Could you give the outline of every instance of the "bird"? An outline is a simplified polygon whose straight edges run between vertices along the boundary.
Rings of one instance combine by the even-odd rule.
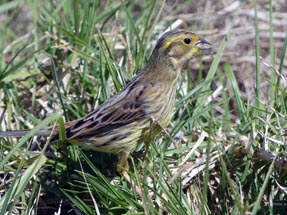
[[[67,122],[64,124],[66,132],[66,141],[80,146],[86,149],[91,149],[96,151],[117,154],[118,158],[117,171],[121,174],[129,168],[128,159],[130,153],[134,151],[137,145],[147,141],[147,139],[156,135],[163,129],[167,127],[171,119],[175,102],[177,85],[176,84],[183,67],[191,58],[201,55],[205,50],[210,51],[212,48],[211,44],[195,33],[185,30],[172,30],[165,33],[159,38],[151,55],[145,66],[133,78],[123,89],[107,100],[93,111],[82,118],[72,121]],[[52,139],[55,140],[59,137],[59,126],[53,127],[52,126],[40,130],[35,136],[49,136],[52,134]],[[17,131],[6,131],[0,132],[0,137],[18,137],[23,136],[30,130],[19,130]]]

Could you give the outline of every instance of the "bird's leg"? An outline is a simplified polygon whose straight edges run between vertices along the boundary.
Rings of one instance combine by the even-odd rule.
[[[152,117],[150,117],[150,127],[147,139],[147,141],[145,145],[146,145],[146,149],[143,157],[144,162],[146,159],[147,153],[151,142],[152,134],[153,126],[156,122],[157,123],[155,119]]]
[[[130,153],[129,151],[124,151],[120,153],[119,152],[118,157],[117,170],[119,174],[123,176],[131,185],[133,185],[136,192],[139,197],[142,197],[142,193],[140,188],[135,184],[133,182],[129,174],[128,175],[129,166],[128,161],[128,157]]]
[[[124,175],[129,170],[128,157],[130,153],[131,152],[125,151],[124,151],[120,153],[119,152],[118,157],[117,170],[119,174]]]
[[[128,161],[128,157],[130,153],[131,152],[125,151],[121,152],[118,155],[117,172],[121,175],[130,183],[131,183],[131,179],[128,173],[129,167]]]

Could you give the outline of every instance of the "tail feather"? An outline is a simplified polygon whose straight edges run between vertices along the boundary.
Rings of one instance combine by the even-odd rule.
[[[54,136],[58,134],[59,132],[59,126],[51,126],[44,128],[38,131],[34,136]],[[0,131],[0,138],[7,137],[21,137],[26,135],[30,130],[14,130],[12,131]],[[67,122],[64,124],[65,128],[72,126],[80,120],[73,120],[75,121],[71,121]]]
[[[7,137],[21,137],[26,135],[30,130],[15,130],[13,131],[0,131],[0,138]],[[44,130],[40,130],[34,135],[37,136],[50,136],[52,132],[51,130],[43,129]],[[53,132],[53,134],[51,135],[53,135],[57,132]]]

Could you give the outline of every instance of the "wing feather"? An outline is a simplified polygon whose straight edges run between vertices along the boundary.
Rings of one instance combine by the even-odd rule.
[[[127,91],[130,93],[128,94],[124,91],[120,92],[123,94],[126,94],[125,98],[118,101],[114,101],[113,97],[84,118],[77,120],[75,124],[72,125],[66,129],[66,134],[68,139],[86,139],[91,138],[102,137],[108,134],[112,134],[115,130],[136,122],[141,120],[146,117],[144,96],[146,87],[144,86],[138,86],[141,88]],[[136,95],[129,95],[134,93]],[[121,97],[123,95],[117,95]]]

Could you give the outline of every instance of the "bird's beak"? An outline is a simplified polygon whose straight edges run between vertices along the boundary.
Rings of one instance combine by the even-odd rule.
[[[201,39],[197,42],[196,42],[195,46],[201,50],[211,50],[212,48],[211,44],[202,38],[199,38]]]

